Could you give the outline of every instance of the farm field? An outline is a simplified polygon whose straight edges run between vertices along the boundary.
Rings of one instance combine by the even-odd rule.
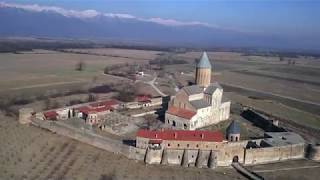
[[[40,50],[36,50],[31,52],[19,52],[18,54],[8,53],[0,53],[0,94],[7,96],[9,94],[17,95],[18,94],[26,94],[28,95],[33,92],[45,93],[46,91],[59,90],[88,86],[93,81],[97,84],[102,83],[119,82],[119,78],[103,74],[103,69],[107,66],[118,64],[131,63],[143,63],[155,57],[158,52],[154,51],[150,51],[134,50],[128,50],[128,54],[125,50],[110,50],[110,53],[122,54],[124,57],[110,56],[106,56],[83,54],[69,53],[54,51]],[[76,71],[75,68],[79,62],[84,62],[84,71]],[[134,55],[136,54],[141,55],[141,56]]]

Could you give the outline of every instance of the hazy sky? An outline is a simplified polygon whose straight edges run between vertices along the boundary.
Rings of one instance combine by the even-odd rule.
[[[124,13],[131,14],[135,16],[147,18],[156,17],[174,19],[182,21],[198,21],[207,23],[224,28],[233,29],[248,32],[254,32],[278,34],[285,34],[291,36],[315,36],[320,37],[320,0],[2,0],[8,3],[19,3],[30,4],[35,3],[41,5],[51,5],[63,7],[69,9],[79,10],[94,9],[98,11],[109,13]]]

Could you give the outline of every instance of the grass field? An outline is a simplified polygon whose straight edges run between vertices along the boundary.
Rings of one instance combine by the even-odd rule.
[[[110,76],[103,75],[103,70],[106,66],[110,66],[115,64],[132,63],[139,63],[148,62],[148,59],[153,59],[159,52],[155,51],[127,50],[108,49],[103,53],[110,53],[111,56],[105,56],[85,54],[68,53],[43,50],[36,50],[32,52],[22,52],[18,54],[8,53],[1,53],[0,56],[0,94],[4,95],[11,94],[20,94],[34,92],[44,93],[53,89],[68,89],[74,87],[78,88],[89,84],[95,79],[96,83],[119,82],[118,78],[114,78]],[[84,62],[85,66],[84,71],[76,71],[75,68],[79,62]],[[121,57],[117,56],[121,53]]]
[[[320,116],[310,113],[302,111],[298,109],[287,106],[277,102],[268,100],[260,99],[255,99],[240,95],[236,93],[231,92],[230,92],[225,93],[226,97],[233,100],[234,101],[250,107],[255,107],[256,109],[261,110],[270,114],[284,119],[288,119],[293,121],[299,124],[302,124],[306,126],[310,126],[311,127],[320,129]]]

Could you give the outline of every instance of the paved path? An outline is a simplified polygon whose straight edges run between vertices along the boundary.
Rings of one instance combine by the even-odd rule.
[[[263,180],[264,178],[248,170],[243,166],[239,163],[232,163],[232,167],[234,168],[240,173],[249,179],[254,180]]]
[[[138,80],[135,82],[142,82],[151,86],[152,86],[152,88],[156,90],[160,95],[164,97],[164,96],[168,96],[162,92],[157,86],[154,85],[156,84],[154,84],[157,78],[156,74],[155,77],[150,81],[145,82],[145,81]]]
[[[162,92],[157,86],[155,86],[154,82],[156,81],[157,77],[154,78],[154,79],[146,83],[152,86],[161,96],[168,96]]]
[[[261,170],[255,170],[255,172],[261,172],[265,173],[270,172],[283,171],[287,171],[301,169],[307,169],[316,168],[320,168],[320,165],[316,165],[312,166],[304,166],[300,167],[284,168],[273,169]]]

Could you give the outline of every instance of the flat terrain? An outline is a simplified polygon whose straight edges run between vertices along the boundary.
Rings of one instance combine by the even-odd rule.
[[[44,130],[31,126],[21,125],[13,118],[0,115],[0,138],[1,142],[0,155],[0,179],[12,180],[57,179],[80,180],[121,179],[132,180],[136,179],[155,180],[164,180],[171,179],[175,180],[214,179],[221,180],[228,179],[246,179],[232,168],[218,168],[214,170],[208,169],[186,168],[155,165],[146,165],[141,162],[135,162],[119,155],[110,153],[96,148]],[[300,160],[298,161],[291,161],[267,165],[248,167],[267,179],[317,179],[319,174],[320,164],[310,161]]]
[[[231,168],[219,168],[215,170],[190,168],[186,169],[178,167],[150,166],[146,167],[145,163],[132,161],[125,158],[31,126],[21,126],[14,118],[6,117],[0,113],[0,163],[0,179],[83,179],[155,179],[245,179]],[[226,97],[236,104],[251,106],[292,122],[307,127],[320,129],[320,59],[309,57],[285,58],[281,62],[277,56],[254,56],[231,52],[207,52],[213,64],[213,81],[218,81],[224,88]],[[13,97],[26,97],[54,93],[67,90],[87,89],[98,85],[112,83],[129,84],[129,78],[103,74],[103,70],[107,66],[122,64],[144,64],[162,55],[160,51],[134,50],[105,48],[103,49],[68,49],[60,51],[35,50],[31,52],[5,53],[0,53],[0,103],[4,98]],[[136,83],[137,89],[144,93],[148,92],[156,97],[159,93],[151,85],[155,86],[166,94],[174,94],[178,85],[185,85],[194,81],[195,59],[200,57],[200,52],[189,52],[185,53],[177,53],[173,56],[186,60],[189,64],[164,65],[165,75],[157,77],[152,85],[143,82]],[[267,179],[318,179],[319,173],[319,163],[302,160],[266,165],[253,166],[252,169]],[[242,138],[260,136],[262,132],[245,123],[241,123]],[[54,99],[64,104],[71,99],[87,99],[87,93]],[[41,110],[45,103],[42,99],[26,106]],[[82,61],[85,65],[84,71],[76,71],[75,66]],[[225,130],[227,122],[208,128]],[[309,136],[308,140],[319,143],[319,138]],[[241,117],[235,113],[231,117],[242,122]],[[295,65],[288,65],[289,60],[295,61]],[[150,82],[150,78],[144,82]],[[302,133],[308,133],[305,129]],[[149,74],[153,75],[152,69]],[[156,71],[159,75],[161,71]],[[98,96],[108,96],[102,94]]]
[[[289,161],[278,163],[269,164],[263,165],[259,165],[248,167],[249,170],[251,170],[260,175],[266,179],[271,180],[282,179],[280,180],[291,179],[297,179],[295,180],[304,179],[318,179],[320,174],[320,163],[318,162],[309,161],[305,160],[297,160],[293,161]]]
[[[320,128],[320,60],[312,57],[305,57],[301,56],[294,58],[285,57],[281,62],[277,56],[255,56],[232,52],[208,52],[209,57],[213,66],[213,72],[212,81],[218,81],[224,88],[225,92],[232,92],[236,95],[229,96],[231,101],[240,103],[246,105],[253,105],[246,98],[262,99],[253,104],[257,107],[263,107],[266,101],[273,101],[268,104],[268,112],[275,111],[275,114],[307,126]],[[34,95],[51,94],[62,91],[70,90],[87,89],[100,84],[115,83],[127,84],[130,80],[124,77],[108,75],[103,74],[103,70],[106,66],[110,66],[118,64],[145,64],[149,61],[161,56],[163,53],[159,51],[121,49],[109,48],[100,48],[98,49],[66,49],[62,51],[35,50],[31,52],[5,53],[0,53],[0,96],[5,97],[29,97]],[[194,81],[195,59],[200,57],[201,52],[187,52],[185,53],[171,53],[170,57],[182,59],[188,62],[188,64],[165,65],[164,69],[165,75],[156,79],[154,85],[165,94],[174,95],[178,86],[182,86]],[[155,96],[161,95],[149,84],[139,82],[135,84],[137,91]],[[76,71],[75,68],[78,62],[84,62],[85,66],[84,71]],[[144,71],[149,74],[150,79],[144,82],[151,82],[152,78],[157,71],[150,71],[149,69]],[[295,61],[295,65],[288,65],[289,60]]]
[[[155,57],[158,52],[156,51],[128,50],[114,49],[110,49],[101,52],[107,52],[111,54],[109,56],[96,54],[79,54],[71,52],[64,52],[41,50],[36,50],[32,52],[22,52],[18,54],[8,53],[0,53],[0,95],[8,96],[10,94],[14,95],[21,94],[29,95],[33,92],[47,93],[48,91],[66,89],[75,89],[91,85],[92,82],[99,83],[119,82],[121,78],[111,77],[107,75],[103,75],[103,69],[107,66],[118,64],[131,63],[144,63]],[[75,71],[76,65],[80,62],[84,62],[84,71]]]

